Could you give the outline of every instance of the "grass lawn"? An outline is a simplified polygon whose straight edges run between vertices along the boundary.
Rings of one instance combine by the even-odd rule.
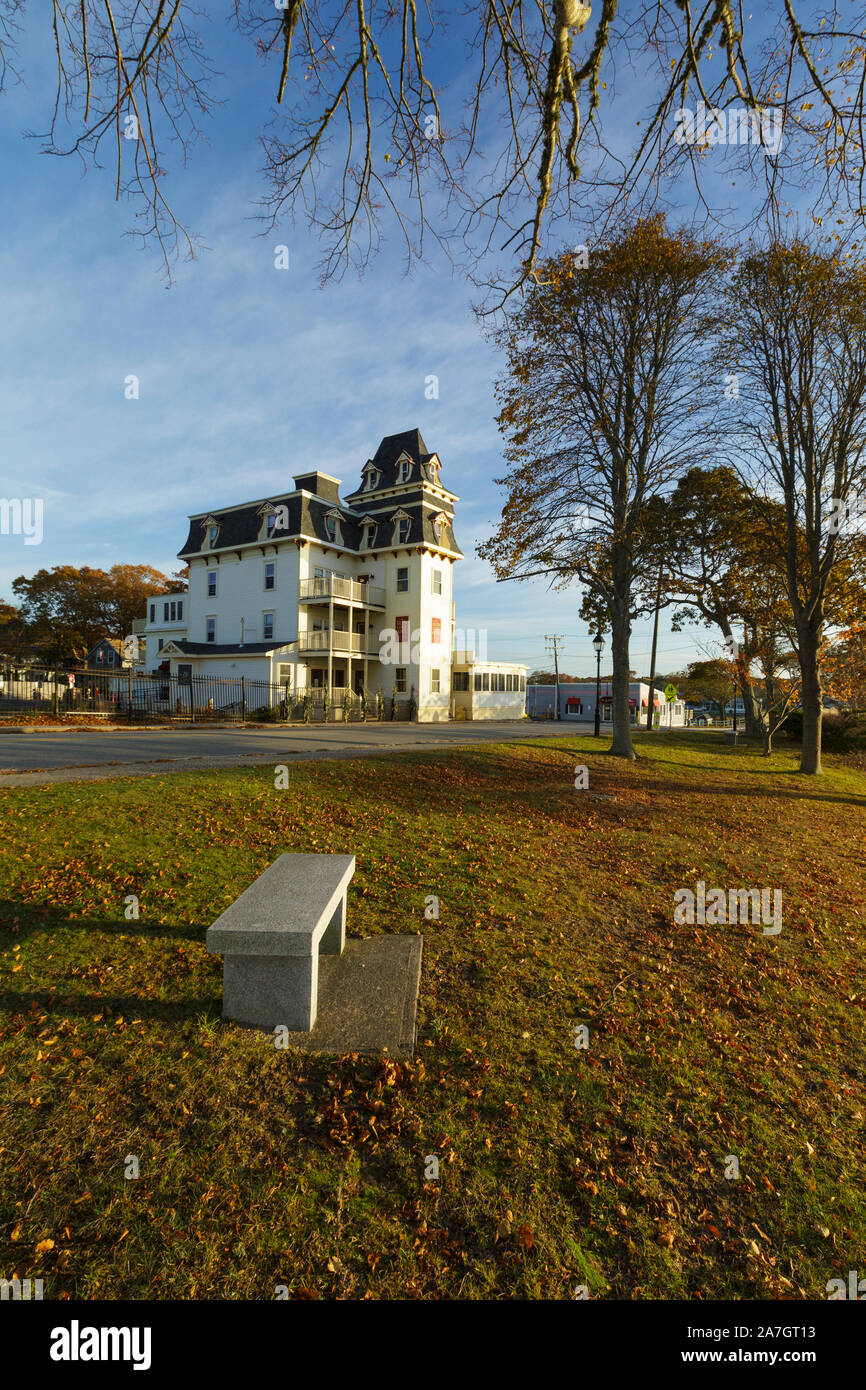
[[[823,780],[801,779],[790,747],[768,760],[706,732],[638,737],[639,763],[629,766],[600,755],[588,737],[295,766],[282,792],[266,768],[0,790],[0,1274],[44,1278],[46,1297],[271,1299],[280,1284],[295,1298],[571,1298],[576,1284],[601,1298],[826,1298],[825,1282],[866,1264],[864,1021],[866,768],[831,756]],[[274,1048],[272,1037],[220,1022],[221,960],[204,952],[205,927],[283,850],[356,853],[359,865],[349,896],[348,934],[424,931],[419,1040],[415,1061],[314,1057]],[[752,926],[674,926],[674,892],[701,879],[709,886],[782,888],[784,928],[775,938]],[[426,895],[440,897],[440,921],[424,921]],[[588,764],[590,790],[574,789],[575,764]],[[124,920],[124,899],[140,898],[140,920]],[[439,1157],[439,1181],[424,1180],[427,1155]],[[124,1177],[127,1155],[138,1157],[139,1178]],[[589,1048],[574,1046],[579,1024],[589,1026]],[[740,1178],[726,1177],[727,1155],[739,1160]]]

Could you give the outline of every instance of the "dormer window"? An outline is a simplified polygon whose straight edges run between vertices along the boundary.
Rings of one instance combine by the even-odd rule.
[[[394,524],[394,544],[402,544],[408,543],[411,527],[411,519],[405,514],[399,514],[393,518]]]
[[[363,548],[367,549],[371,549],[375,547],[376,534],[377,528],[375,524],[366,524],[364,528],[364,533]]]
[[[213,549],[216,545],[219,535],[220,530],[219,523],[210,518],[206,523],[206,536],[208,548]]]
[[[429,481],[434,484],[439,484],[439,464],[434,460],[427,464],[427,468],[426,470]]]
[[[266,534],[267,538],[271,537],[275,528],[276,520],[276,512],[269,512],[266,517]]]
[[[335,512],[330,512],[325,518],[325,526],[327,537],[331,542],[338,544],[342,544],[342,540],[341,523],[342,519],[339,513]]]
[[[408,482],[411,474],[412,465],[411,460],[404,458],[399,462],[397,480],[401,484]]]
[[[447,519],[443,513],[439,513],[434,519],[433,525],[435,538],[438,545],[443,546],[447,545]]]
[[[370,467],[367,472],[365,482],[365,490],[370,491],[374,490],[377,486],[381,475],[377,469]]]

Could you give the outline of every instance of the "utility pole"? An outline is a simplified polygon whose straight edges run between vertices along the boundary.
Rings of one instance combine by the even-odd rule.
[[[658,576],[652,644],[647,721],[646,726],[648,732],[653,729],[654,709],[657,644],[658,629],[662,580],[662,569],[660,565]]]
[[[565,639],[562,634],[554,634],[550,635],[545,635],[545,642],[552,645],[552,654],[554,659],[555,673],[555,719],[559,720],[560,716],[559,672],[558,665],[558,644]],[[546,651],[551,652],[551,647],[549,644]]]

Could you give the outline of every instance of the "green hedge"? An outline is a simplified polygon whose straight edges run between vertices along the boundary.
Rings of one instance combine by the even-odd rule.
[[[822,722],[822,745],[829,749],[837,748],[866,747],[866,711],[845,711],[837,713],[825,713]],[[792,710],[784,721],[780,732],[797,742],[802,743],[803,717],[802,710]]]

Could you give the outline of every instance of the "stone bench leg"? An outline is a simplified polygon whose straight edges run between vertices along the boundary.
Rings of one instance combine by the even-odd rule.
[[[319,949],[321,953],[341,955],[345,947],[346,933],[346,908],[347,892],[344,891],[341,899],[321,939]]]
[[[247,956],[225,954],[224,959],[223,992],[223,1017],[271,1031],[280,1024],[294,1031],[311,1031],[317,1015],[318,953],[311,956]]]

